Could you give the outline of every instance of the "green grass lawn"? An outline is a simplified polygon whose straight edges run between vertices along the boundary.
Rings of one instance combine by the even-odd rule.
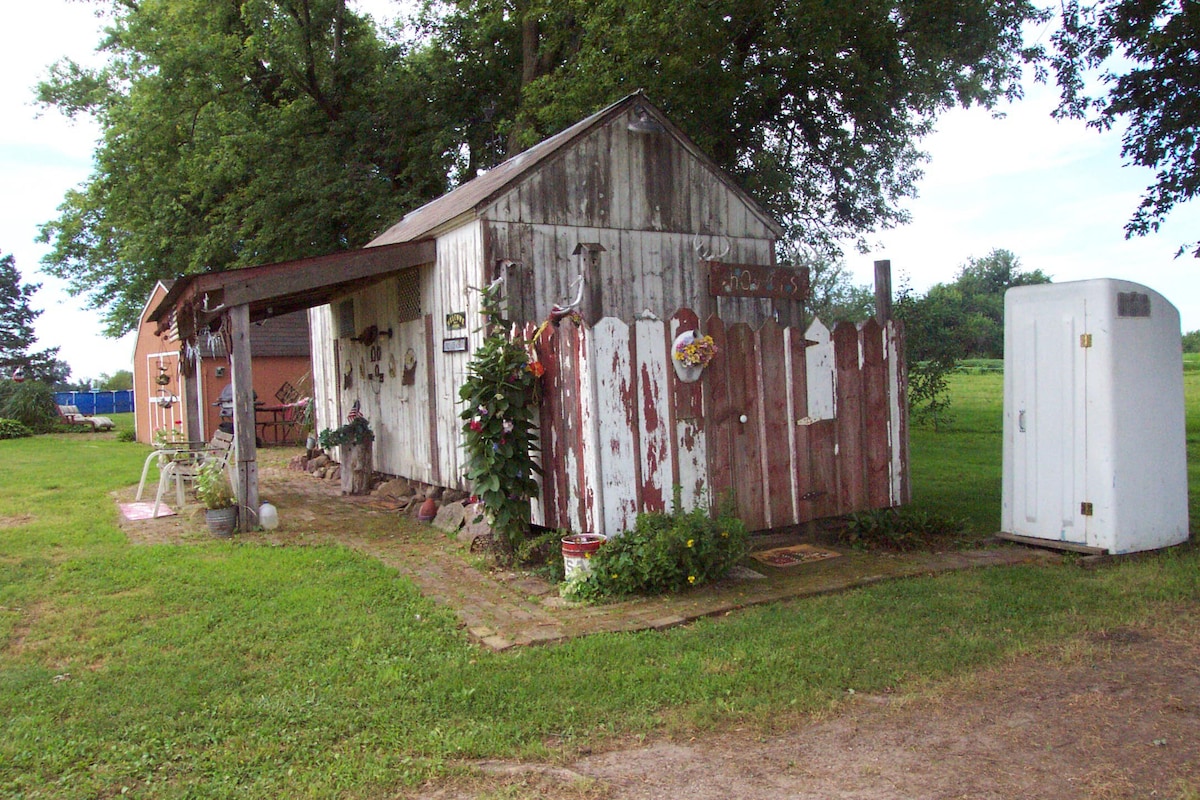
[[[702,732],[737,726],[780,727],[837,704],[848,692],[905,691],[1098,629],[1195,612],[1200,591],[1200,553],[1190,546],[1089,571],[1073,566],[998,568],[881,584],[842,594],[762,607],[665,632],[598,635],[558,646],[493,653],[470,644],[450,613],[431,604],[393,570],[344,548],[259,546],[250,538],[182,546],[131,546],[119,529],[110,491],[135,483],[147,448],[101,436],[64,434],[0,442],[5,478],[0,484],[0,796],[26,798],[168,798],[389,797],[424,780],[453,773],[462,759],[481,757],[553,757],[557,750],[640,734]],[[995,527],[999,497],[1000,378],[985,372],[955,379],[955,423],[944,432],[913,431],[913,469],[919,503]],[[1200,375],[1191,374],[1188,400],[1193,520],[1200,483]]]

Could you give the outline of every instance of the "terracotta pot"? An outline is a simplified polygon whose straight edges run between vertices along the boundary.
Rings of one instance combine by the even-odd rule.
[[[418,512],[418,520],[427,522],[433,520],[436,516],[438,508],[435,500],[431,497],[427,497],[422,504]]]

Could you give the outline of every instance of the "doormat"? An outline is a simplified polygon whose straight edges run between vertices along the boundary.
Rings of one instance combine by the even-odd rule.
[[[155,518],[153,514],[154,502],[134,502],[132,503],[120,503],[119,508],[125,519],[131,521],[149,520]],[[160,504],[157,518],[173,516],[177,513],[165,504]]]
[[[791,546],[775,548],[768,550],[752,553],[751,557],[764,564],[775,567],[790,567],[795,565],[839,557],[840,553],[833,551],[821,549],[809,544],[800,544]]]

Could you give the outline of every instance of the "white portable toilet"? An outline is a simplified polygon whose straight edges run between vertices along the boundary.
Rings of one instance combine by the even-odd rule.
[[[1011,288],[1006,293],[1001,536],[1085,552],[1127,553],[1170,546],[1188,539],[1187,469],[1180,322],[1178,311],[1161,295],[1145,286],[1111,278]]]

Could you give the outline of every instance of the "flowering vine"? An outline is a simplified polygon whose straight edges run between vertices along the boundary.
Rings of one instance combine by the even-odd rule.
[[[512,335],[500,315],[495,287],[482,290],[482,312],[485,319],[485,339],[470,361],[465,382],[458,393],[465,406],[462,413],[467,478],[488,513],[490,523],[503,552],[510,557],[518,544],[528,537],[530,528],[530,500],[539,491],[534,475],[540,471],[534,459],[539,380],[543,365],[529,358],[529,343]]]

